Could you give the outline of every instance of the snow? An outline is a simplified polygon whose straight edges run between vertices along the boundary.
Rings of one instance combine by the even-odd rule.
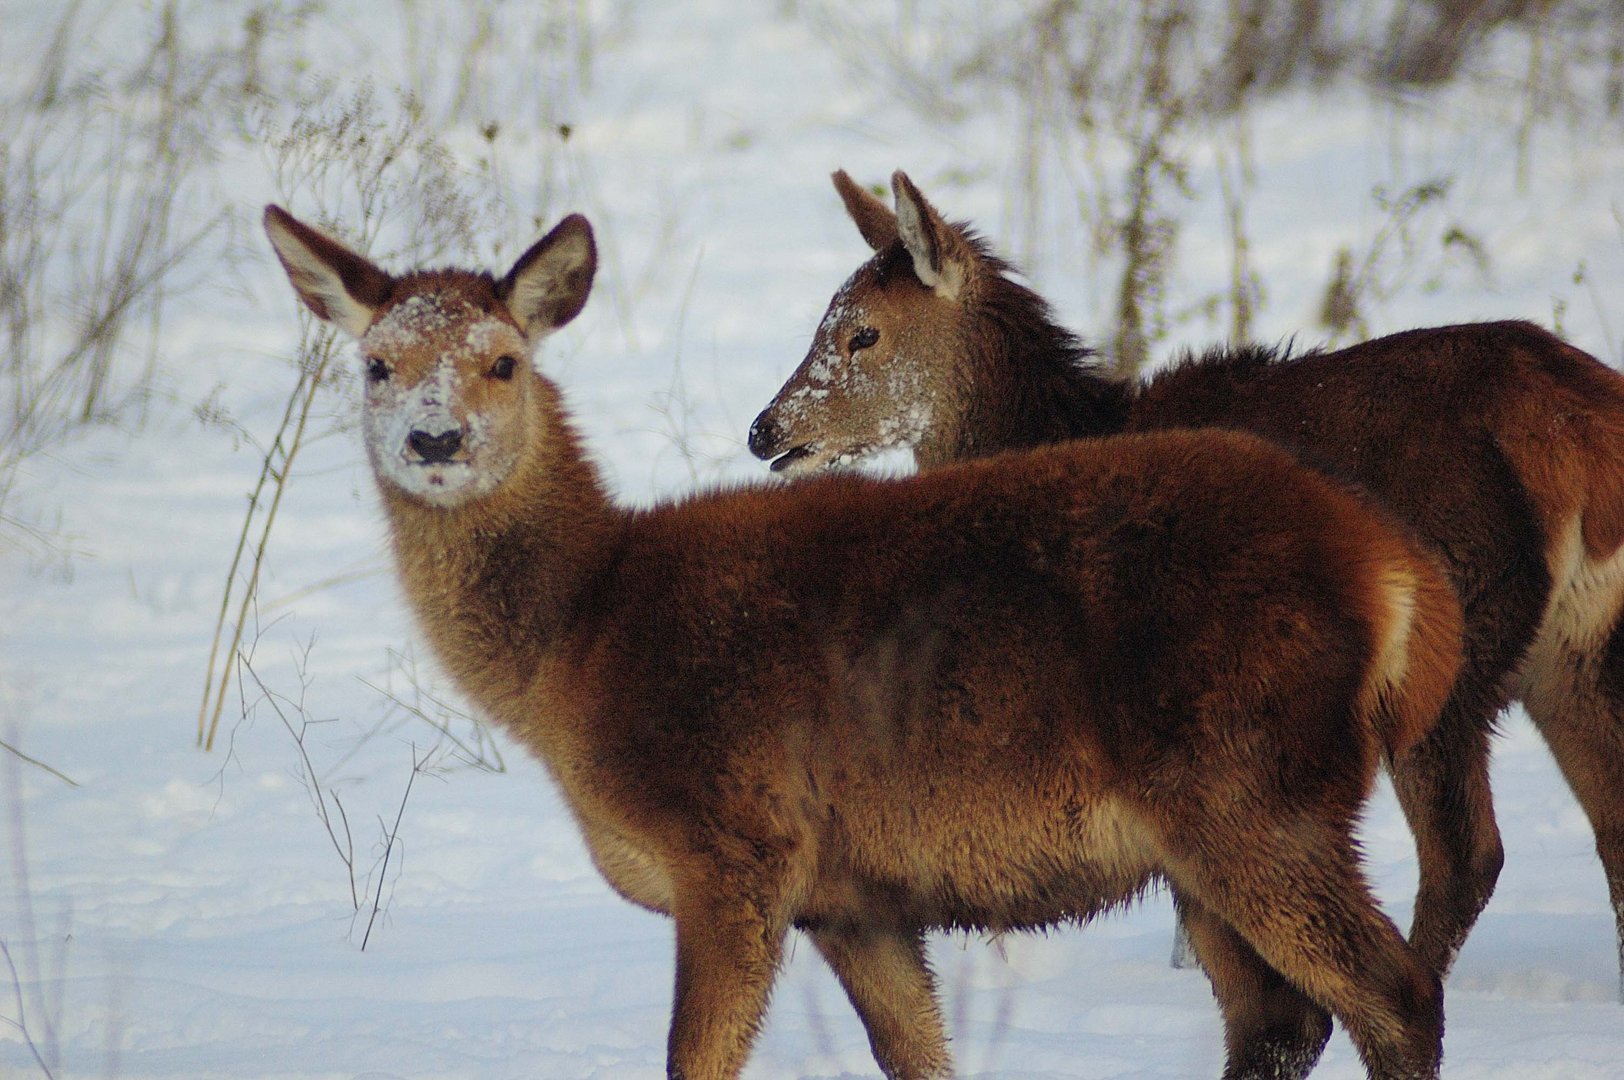
[[[164,398],[140,427],[95,429],[27,465],[7,510],[48,526],[57,540],[0,549],[0,736],[74,779],[76,787],[0,753],[0,929],[17,976],[0,963],[0,1077],[43,1076],[17,1026],[21,1019],[55,1075],[180,1080],[408,1080],[661,1077],[671,978],[670,925],[617,900],[599,880],[543,770],[500,740],[504,773],[462,766],[444,750],[405,788],[437,734],[378,687],[473,737],[467,723],[434,703],[447,693],[420,652],[389,571],[386,540],[358,432],[337,412],[301,456],[272,541],[251,643],[254,673],[303,729],[325,791],[340,793],[355,838],[359,914],[348,873],[318,819],[292,736],[254,683],[231,696],[221,748],[207,755],[192,746],[210,634],[259,452],[231,426],[200,424],[186,409],[216,391],[246,432],[267,438],[293,381],[298,307],[255,223],[263,202],[284,198],[261,152],[223,146],[211,182],[249,238],[221,289],[172,304],[164,332]],[[947,217],[974,219],[995,240],[1019,235],[1007,194],[1020,186],[1008,109],[939,126],[922,122],[883,84],[847,71],[829,40],[782,5],[704,0],[689,4],[593,4],[593,77],[561,94],[573,133],[540,227],[577,208],[594,218],[603,265],[594,299],[543,351],[614,491],[631,503],[766,473],[742,446],[748,423],[802,358],[832,291],[868,254],[826,178],[838,166],[867,182],[904,167]],[[1556,318],[1575,343],[1619,364],[1612,295],[1624,279],[1624,144],[1557,126],[1539,137],[1522,177],[1507,116],[1453,96],[1386,112],[1350,94],[1289,94],[1256,116],[1252,254],[1268,287],[1257,335],[1305,341],[1334,250],[1377,229],[1370,188],[1399,189],[1442,170],[1458,177],[1448,206],[1494,255],[1491,278],[1444,268],[1377,307],[1373,332],[1484,317]],[[1508,855],[1500,886],[1447,983],[1447,1078],[1624,1078],[1624,1006],[1618,1005],[1612,918],[1588,826],[1520,710],[1496,744],[1494,788]],[[991,1078],[1173,1078],[1219,1073],[1220,1021],[1201,974],[1170,970],[1171,906],[1158,898],[1085,928],[991,942],[944,936],[933,945],[961,1075]],[[795,943],[747,1075],[753,1078],[876,1076],[864,1037],[841,993],[804,941]],[[312,14],[299,45],[316,71],[390,87],[406,79],[398,20],[363,4],[335,3]],[[1018,256],[1067,322],[1098,343],[1113,285],[1071,217]],[[1172,291],[1203,297],[1227,281],[1226,228],[1207,164],[1199,163]],[[1363,829],[1371,873],[1388,912],[1407,926],[1415,872],[1410,838],[1384,786]],[[52,26],[41,5],[5,0],[0,25],[38,43]],[[492,101],[527,77],[529,38],[511,43],[521,60],[480,69]],[[1338,1032],[1314,1077],[1362,1077],[1350,1043]],[[1220,337],[1222,325],[1196,316],[1159,353]],[[536,236],[468,237],[470,257],[499,241],[510,259]],[[235,26],[226,5],[198,7],[194,18]],[[387,873],[375,872],[399,811]],[[502,164],[530,184],[522,153]],[[361,950],[374,895],[381,909]],[[128,47],[110,30],[95,47]]]
[[[516,329],[492,317],[478,318],[466,327],[460,340],[449,334],[456,314],[445,309],[450,301],[437,294],[410,297],[390,308],[359,340],[358,358],[391,358],[408,352],[413,341],[436,340],[442,350],[429,372],[414,381],[397,377],[368,381],[362,427],[370,455],[391,482],[436,505],[453,506],[471,496],[493,490],[514,464],[508,455],[493,457],[486,416],[474,411],[460,412],[452,405],[464,395],[460,385],[475,377],[467,374],[468,358],[488,351],[496,341],[518,356],[529,356],[530,350]],[[406,449],[412,432],[439,433],[459,430],[465,437],[463,459],[426,466]]]

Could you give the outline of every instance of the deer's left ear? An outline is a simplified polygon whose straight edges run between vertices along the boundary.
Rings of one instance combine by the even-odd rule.
[[[946,299],[957,299],[971,270],[970,257],[963,240],[927,201],[906,174],[899,170],[892,175],[896,206],[896,219],[899,236],[912,259],[916,274],[921,282]]]
[[[367,259],[303,223],[278,206],[268,205],[264,211],[263,225],[297,295],[317,317],[336,326],[358,339],[369,329],[377,309],[387,298],[394,280]]]
[[[578,214],[571,214],[521,256],[498,285],[498,292],[532,344],[571,321],[583,308],[590,292],[596,268],[596,250],[592,229],[586,218]]]

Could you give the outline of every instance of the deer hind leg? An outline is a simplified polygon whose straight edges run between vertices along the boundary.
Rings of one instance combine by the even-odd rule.
[[[1624,796],[1624,621],[1624,552],[1600,563],[1580,560],[1551,603],[1548,614],[1524,667],[1523,702],[1594,829],[1596,847],[1607,880],[1614,917],[1619,970],[1619,1000],[1624,1003]]]
[[[1583,547],[1577,522],[1573,523],[1553,557],[1555,585],[1541,626],[1523,666],[1522,700],[1593,827],[1596,846],[1608,884],[1614,916],[1619,972],[1619,999],[1624,1003],[1624,802],[1619,793],[1624,790],[1624,550],[1596,560]]]
[[[1271,968],[1233,927],[1201,903],[1179,892],[1174,898],[1191,947],[1206,970],[1224,1018],[1227,1058],[1223,1080],[1302,1080],[1318,1061],[1331,1032],[1331,1015]]]
[[[944,1027],[926,955],[923,936],[917,931],[871,927],[821,927],[810,934],[815,945],[835,973],[864,1024],[875,1058],[888,1080],[947,1080],[952,1074]]]
[[[1438,1076],[1443,1024],[1441,982],[1376,906],[1356,862],[1350,823],[1299,817],[1251,834],[1190,828],[1172,850],[1168,869],[1182,889],[1234,929],[1266,964],[1342,1022],[1373,1080],[1432,1080]],[[1289,1000],[1277,990],[1271,997],[1275,1008]],[[1270,1029],[1252,1020],[1257,1037]]]
[[[676,920],[676,980],[667,1065],[668,1080],[734,1080],[739,1076],[764,1016],[789,925],[782,915],[783,891],[749,874],[723,874],[678,888],[673,907]]]
[[[1417,843],[1419,883],[1409,940],[1425,964],[1441,977],[1447,973],[1463,942],[1492,895],[1505,857],[1494,813],[1489,780],[1489,731],[1499,703],[1471,700],[1471,680],[1463,679],[1446,705],[1432,733],[1392,764],[1393,787]]]
[[[1614,919],[1619,979],[1618,1000],[1624,1004],[1624,684],[1595,699],[1569,702],[1566,708],[1544,714],[1538,723],[1566,779],[1594,829],[1596,847],[1607,882]],[[1612,662],[1624,668],[1624,653]],[[1612,673],[1624,683],[1624,670]],[[1623,626],[1614,635],[1624,635]]]

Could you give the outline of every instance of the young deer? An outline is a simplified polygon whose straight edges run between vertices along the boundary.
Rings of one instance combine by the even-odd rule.
[[[1624,995],[1624,564],[1624,379],[1588,355],[1527,323],[1497,323],[1412,331],[1334,352],[1283,358],[1257,347],[1211,352],[1133,386],[1098,371],[1084,349],[966,226],[946,223],[904,173],[893,175],[895,211],[838,172],[834,183],[873,254],[835,294],[805,360],[751,427],[750,448],[780,471],[805,471],[895,445],[914,448],[920,468],[1083,436],[1207,426],[1259,433],[1336,477],[1355,481],[1394,512],[1441,556],[1465,609],[1464,671],[1433,735],[1395,771],[1396,790],[1419,843],[1420,885],[1410,939],[1433,969],[1443,974],[1493,890],[1503,857],[1488,790],[1489,739],[1497,714],[1515,697],[1523,701],[1592,822],[1618,925],[1620,996]]]
[[[532,366],[537,344],[583,308],[597,261],[588,222],[569,216],[500,278],[451,269],[394,276],[272,206],[264,225],[298,295],[312,312],[359,339],[367,380],[363,429],[405,593],[437,657],[470,700],[546,763],[606,880],[627,899],[676,919],[676,979],[667,1074],[689,1080],[737,1077],[762,1019],[789,928],[805,931],[846,988],[887,1077],[946,1078],[950,1061],[923,940],[929,929],[1015,930],[1081,921],[1135,897],[1162,876],[1178,885],[1226,1022],[1227,1078],[1302,1077],[1319,1057],[1334,1014],[1347,1029],[1373,1078],[1434,1078],[1442,1049],[1440,983],[1371,900],[1351,832],[1380,760],[1404,755],[1430,730],[1459,664],[1459,610],[1441,569],[1381,513],[1259,438],[1210,431],[1133,436],[969,463],[896,483],[849,476],[715,493],[635,511],[612,504],[570,425],[558,388]]]

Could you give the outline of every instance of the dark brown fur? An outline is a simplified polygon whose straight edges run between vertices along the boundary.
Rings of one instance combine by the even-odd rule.
[[[1624,996],[1624,636],[1624,589],[1624,377],[1530,323],[1505,322],[1415,330],[1333,352],[1284,357],[1260,347],[1219,350],[1185,360],[1143,384],[1125,384],[1102,373],[1075,337],[1055,323],[1050,308],[966,229],[944,222],[903,175],[896,177],[897,204],[917,203],[955,275],[932,287],[890,209],[837,173],[836,185],[876,254],[842,289],[804,364],[755,423],[751,446],[761,455],[828,459],[871,448],[885,416],[904,412],[939,386],[929,424],[909,437],[922,467],[1073,437],[1203,426],[1252,431],[1288,447],[1303,460],[1375,494],[1439,554],[1465,607],[1467,657],[1462,677],[1433,736],[1398,766],[1397,789],[1417,837],[1422,875],[1411,940],[1436,971],[1445,971],[1491,893],[1503,859],[1488,787],[1489,738],[1498,712],[1516,697],[1524,701],[1592,822],[1618,921],[1621,987]],[[854,353],[844,344],[859,323],[879,329],[879,343]],[[817,362],[833,373],[822,395],[806,395]],[[868,374],[867,381],[840,377],[845,367]]]
[[[470,699],[547,764],[606,879],[629,900],[676,918],[676,980],[668,1074],[690,1080],[737,1077],[762,1017],[789,928],[805,930],[846,987],[888,1077],[944,1077],[951,1071],[923,942],[929,928],[1024,929],[1077,921],[1132,899],[1162,875],[1176,882],[1214,970],[1234,1078],[1301,1077],[1314,1063],[1337,1015],[1376,1078],[1435,1077],[1443,1025],[1439,983],[1370,900],[1350,833],[1380,759],[1423,739],[1458,667],[1459,612],[1440,570],[1382,515],[1264,441],[1239,433],[1155,433],[977,462],[898,483],[837,476],[788,487],[721,492],[631,512],[612,505],[571,430],[555,386],[526,363],[501,376],[511,325],[533,345],[580,309],[595,259],[584,219],[568,218],[495,287],[496,322],[452,280],[424,279],[372,310],[347,291],[346,276],[388,278],[358,257],[314,247],[309,230],[273,207],[266,225],[298,291],[359,331],[371,369],[366,426],[403,586],[437,655]],[[470,439],[453,462],[403,455],[388,422],[402,401],[408,418],[449,416]],[[423,300],[436,318],[395,317]],[[485,469],[492,484],[455,487]]]

